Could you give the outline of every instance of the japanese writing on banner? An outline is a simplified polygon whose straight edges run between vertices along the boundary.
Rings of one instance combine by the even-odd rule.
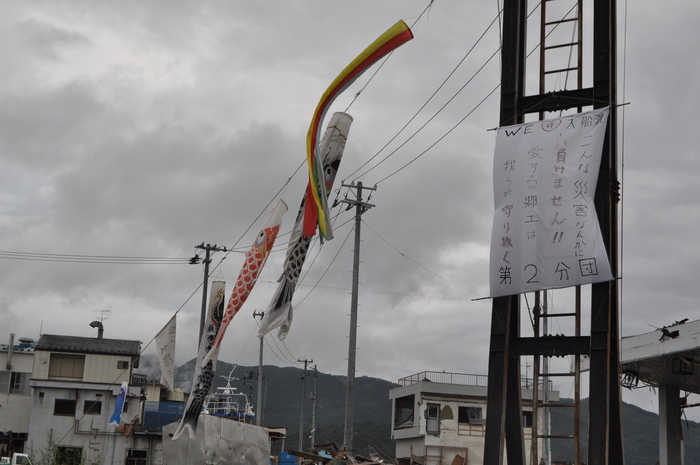
[[[490,295],[495,297],[611,280],[612,275],[595,210],[594,199],[608,115],[608,108],[559,118],[498,128],[494,161],[494,199],[495,207],[490,256]]]
[[[155,338],[162,373],[160,382],[172,391],[174,386],[175,356],[176,334],[176,314],[171,319],[162,329]]]

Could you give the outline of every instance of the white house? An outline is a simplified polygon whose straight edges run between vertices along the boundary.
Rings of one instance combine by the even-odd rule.
[[[32,372],[34,353],[34,343],[32,339],[23,338],[15,342],[15,334],[10,333],[8,344],[0,344],[0,456],[10,456],[15,452],[20,453],[25,451],[29,430],[29,419],[32,405],[30,379]]]
[[[487,377],[482,375],[436,372],[422,372],[399,380],[399,387],[390,390],[390,398],[392,402],[392,437],[396,442],[396,455],[399,465],[408,465],[413,462],[427,465],[482,464],[483,460],[487,398]],[[525,450],[529,451],[532,445],[532,391],[523,389],[523,423],[525,427]],[[538,409],[538,425],[544,425],[544,409]],[[549,390],[549,401],[558,401],[558,392]],[[541,457],[542,440],[536,442]],[[544,398],[541,392],[539,398]]]
[[[30,384],[32,389],[31,400],[31,414],[29,418],[29,450],[35,458],[54,449],[58,463],[83,463],[87,464],[122,463],[129,465],[148,464],[148,444],[142,444],[138,437],[130,433],[130,425],[138,415],[141,392],[141,386],[129,387],[123,410],[121,432],[115,431],[116,427],[109,424],[122,382],[131,383],[133,368],[138,366],[141,342],[133,340],[103,339],[101,335],[96,338],[50,335],[42,335],[34,348],[34,361]]]

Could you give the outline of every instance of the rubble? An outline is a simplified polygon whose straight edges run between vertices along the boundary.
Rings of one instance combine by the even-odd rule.
[[[354,455],[348,454],[344,447],[338,447],[333,443],[322,445],[314,445],[309,452],[294,450],[288,450],[289,454],[302,458],[301,465],[345,465],[349,464],[356,465],[395,465],[392,461],[375,448],[375,452],[370,453],[370,457],[363,456],[358,454]]]

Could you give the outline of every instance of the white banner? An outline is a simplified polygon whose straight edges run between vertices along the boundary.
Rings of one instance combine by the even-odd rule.
[[[612,275],[595,210],[594,199],[609,108],[555,119],[498,128],[494,161],[494,199],[495,207],[490,256],[490,295],[495,297],[611,280]]]
[[[174,381],[175,365],[176,326],[176,315],[174,315],[166,325],[162,329],[155,338],[158,353],[162,372],[160,382],[164,385],[171,391],[173,390]]]

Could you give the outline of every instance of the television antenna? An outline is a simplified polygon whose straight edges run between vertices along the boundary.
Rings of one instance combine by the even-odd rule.
[[[94,309],[93,308],[92,313],[96,315],[99,315],[99,321],[102,322],[107,319],[111,316],[111,306],[108,307],[100,309]]]

